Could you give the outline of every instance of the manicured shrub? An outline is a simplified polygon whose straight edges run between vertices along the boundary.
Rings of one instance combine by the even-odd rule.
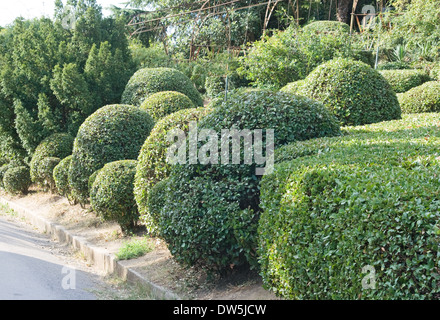
[[[337,21],[328,21],[322,20],[324,21],[315,21],[308,24],[303,27],[303,30],[307,32],[313,32],[318,34],[320,33],[331,34],[342,35],[346,36],[349,35],[350,29],[349,25],[345,23]]]
[[[378,65],[378,70],[407,70],[412,69],[411,65],[405,62],[394,61],[392,62],[386,62]]]
[[[38,175],[42,180],[45,187],[45,189],[49,190],[52,192],[54,192],[56,188],[56,184],[53,175],[54,168],[60,163],[61,159],[56,157],[44,157],[40,162],[38,168]]]
[[[194,108],[195,107],[191,100],[185,95],[179,92],[173,91],[165,91],[163,92],[159,92],[152,95],[145,100],[140,107],[143,111],[144,110],[149,113],[155,121],[157,121],[166,116],[170,114],[178,111],[184,109]]]
[[[68,178],[68,173],[72,158],[71,154],[60,161],[58,165],[53,169],[53,177],[55,184],[56,189],[58,193],[59,194],[68,198],[70,198],[71,191]]]
[[[432,68],[430,72],[430,74],[431,78],[435,80],[440,81],[440,64],[438,64]]]
[[[97,170],[101,168],[107,163],[120,160],[136,160],[140,150],[154,125],[154,121],[148,113],[136,107],[127,105],[110,105],[101,108],[89,117],[81,126],[76,137],[74,145],[71,163],[69,170],[69,182],[74,198],[82,204],[87,203],[88,197],[88,181],[90,176]]]
[[[397,93],[401,93],[405,92],[426,82],[430,80],[429,76],[425,72],[421,70],[411,69],[413,70],[384,70],[380,72],[384,77],[390,84],[393,90]]]
[[[47,180],[48,176],[47,167],[41,166],[41,161],[45,158],[50,157],[54,157],[62,159],[66,157],[72,153],[73,144],[74,138],[70,134],[64,133],[55,133],[42,141],[36,149],[32,157],[30,164],[30,172],[32,181],[42,188],[50,187],[45,183],[51,181],[51,179]],[[50,177],[52,177],[52,173],[50,173]]]
[[[222,271],[232,266],[248,263],[255,267],[256,225],[259,215],[259,183],[261,176],[257,175],[255,158],[250,163],[231,164],[230,159],[218,160],[218,164],[190,163],[174,165],[165,186],[161,185],[162,190],[167,190],[164,198],[159,200],[163,203],[159,219],[159,227],[161,235],[166,241],[172,254],[179,262],[189,265],[201,265],[211,270]],[[261,129],[273,129],[275,133],[274,142],[275,147],[294,141],[339,134],[339,127],[335,118],[320,103],[304,97],[299,97],[286,93],[274,92],[266,90],[239,91],[230,96],[227,102],[217,105],[215,109],[200,121],[199,130],[208,129],[214,135],[219,135],[222,129],[252,130]],[[221,141],[212,140],[213,146],[223,152],[228,150],[232,154],[230,145],[221,147]],[[241,145],[240,156],[244,160],[244,149]],[[199,155],[204,153],[199,142]],[[252,151],[256,152],[252,145]]]
[[[3,184],[6,191],[12,194],[27,194],[28,190],[32,183],[30,176],[30,171],[28,167],[24,166],[20,166],[18,167],[12,167],[7,170],[4,175],[3,180]]]
[[[214,98],[225,95],[226,83],[226,78],[223,76],[208,76],[205,83],[207,97]],[[228,78],[228,91],[234,90],[235,86],[235,85],[231,78]]]
[[[145,68],[137,71],[129,81],[122,96],[122,103],[136,106],[140,106],[145,99],[155,93],[163,91],[176,91],[186,95],[193,102],[195,106],[203,106],[203,100],[191,80],[181,72],[177,70],[169,68]]]
[[[90,193],[90,200],[92,209],[106,221],[116,221],[121,227],[124,232],[133,231],[139,218],[139,215],[134,196],[133,191],[134,178],[136,170],[137,160],[122,160],[108,163],[97,173],[96,178],[92,186]]]
[[[286,161],[276,165],[273,174],[263,177],[261,185],[261,207],[263,211],[259,224],[259,259],[265,287],[288,299],[434,299],[438,294],[438,274],[436,262],[439,252],[438,218],[440,214],[438,197],[439,143],[436,125],[438,118],[434,115],[424,114],[420,115],[405,115],[403,120],[352,128],[342,137],[317,139],[282,147],[278,153]],[[375,269],[376,289],[363,289],[363,280],[372,271],[361,271],[369,265]]]
[[[157,232],[157,217],[150,214],[148,206],[149,193],[152,187],[158,182],[167,177],[171,169],[172,165],[167,162],[167,151],[171,144],[168,139],[168,135],[172,130],[178,129],[188,133],[189,127],[189,123],[192,121],[198,122],[212,110],[208,108],[192,108],[179,111],[167,116],[157,123],[143,145],[138,158],[138,164],[135,181],[135,188],[134,192],[141,216],[142,222],[146,225],[147,229],[151,233]]]
[[[315,69],[305,80],[302,86],[294,89],[293,93],[311,98],[320,101],[338,118],[342,125],[359,125],[391,120],[400,119],[401,115],[401,111],[397,97],[390,85],[380,73],[364,63],[352,60],[338,58],[324,64]]]
[[[6,171],[11,167],[7,164],[5,164],[0,167],[0,188],[4,188],[3,181],[4,173],[5,175]]]
[[[399,100],[401,107],[403,113],[412,113],[435,112],[440,112],[440,81],[431,81],[425,83],[406,92],[398,95]]]

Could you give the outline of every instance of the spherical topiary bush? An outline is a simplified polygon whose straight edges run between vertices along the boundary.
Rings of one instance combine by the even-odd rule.
[[[177,164],[173,166],[166,184],[161,186],[166,193],[159,217],[159,227],[161,235],[166,241],[171,252],[178,261],[190,265],[201,265],[217,271],[225,270],[231,266],[243,264],[247,262],[255,267],[256,230],[259,214],[259,182],[262,175],[255,169],[265,164],[257,158],[259,147],[271,145],[269,129],[274,130],[273,145],[277,147],[290,142],[329,135],[338,135],[340,132],[337,120],[321,103],[307,98],[284,93],[264,90],[239,91],[231,95],[227,101],[220,104],[200,121],[199,132],[198,160],[194,161],[192,147],[188,147],[188,156],[186,164]],[[270,149],[266,147],[267,167],[270,171]],[[230,140],[239,139],[247,142],[239,142],[239,151]],[[249,145],[249,138],[253,136],[253,144]],[[190,130],[189,142],[193,139]],[[259,140],[258,133],[265,138]],[[253,158],[248,158],[252,150]],[[239,131],[234,135],[233,129]]]
[[[211,109],[202,107],[203,108],[194,108],[181,110],[170,115],[157,122],[150,135],[146,140],[139,154],[138,163],[135,181],[135,195],[141,216],[141,220],[145,225],[150,233],[155,233],[157,229],[157,217],[151,215],[148,204],[150,190],[155,184],[168,176],[172,166],[167,160],[167,152],[172,144],[168,139],[168,134],[173,130],[181,130],[188,133],[190,121],[198,122],[211,111]]]
[[[440,64],[436,64],[438,65],[434,66],[430,72],[430,74],[431,78],[435,80],[440,81]]]
[[[10,166],[7,164],[5,164],[0,167],[0,188],[4,188],[3,181],[4,174],[5,174],[8,169],[10,169]]]
[[[293,82],[289,83],[285,86],[280,89],[280,92],[284,92],[293,94],[297,94],[298,90],[304,85],[305,81],[306,80],[300,80]]]
[[[55,133],[42,141],[36,149],[32,157],[30,164],[30,172],[32,181],[39,186],[45,188],[49,186],[44,182],[47,180],[46,171],[47,167],[41,168],[41,161],[45,158],[50,157],[54,157],[62,159],[66,157],[72,153],[73,144],[74,138],[70,134],[64,133]]]
[[[60,161],[58,165],[53,169],[53,177],[55,184],[56,189],[58,193],[59,194],[68,198],[70,198],[70,187],[68,179],[68,173],[72,158],[71,154]]]
[[[56,184],[53,175],[54,168],[60,163],[61,159],[56,157],[44,157],[40,162],[38,168],[38,176],[42,179],[44,187],[46,188],[52,192],[54,192],[56,188]]]
[[[103,167],[107,163],[120,160],[136,160],[140,150],[154,125],[154,121],[148,113],[136,107],[127,105],[110,105],[101,108],[85,120],[81,126],[76,137],[73,150],[71,164],[69,170],[69,182],[74,198],[82,204],[86,203],[88,198],[88,181],[90,176],[97,170]]]
[[[137,161],[133,160],[122,160],[108,163],[100,170],[99,170],[90,192],[90,201],[92,209],[106,221],[116,221],[121,227],[124,232],[133,231],[139,217],[138,211],[133,192],[133,186],[136,169]]]
[[[4,175],[3,180],[3,184],[6,191],[12,194],[27,194],[29,188],[32,183],[30,176],[30,171],[28,167],[24,166],[20,166],[18,167],[12,167],[7,170]]]
[[[185,95],[179,92],[173,91],[162,91],[164,92],[159,92],[152,95],[145,100],[140,107],[143,111],[144,110],[149,113],[155,121],[157,121],[166,116],[170,114],[178,111],[184,109],[194,108],[195,107],[191,100]]]
[[[316,68],[305,80],[304,84],[298,89],[296,93],[322,102],[330,111],[336,115],[342,125],[358,125],[374,123],[391,120],[400,119],[401,115],[401,111],[396,94],[392,89],[390,85],[380,73],[364,63],[357,61],[339,58],[323,64]]]
[[[185,94],[193,102],[195,106],[203,106],[203,100],[201,96],[190,79],[181,72],[177,70],[169,68],[144,68],[136,72],[129,81],[122,96],[122,103],[131,105],[140,106],[145,99],[155,93],[163,91],[176,91]]]
[[[429,76],[422,70],[413,69],[409,70],[385,70],[379,71],[390,84],[392,88],[396,93],[400,93],[405,92],[426,82],[430,80]]]
[[[303,27],[303,30],[306,32],[323,33],[327,33],[339,35],[348,35],[350,31],[350,28],[348,24],[342,22],[336,21],[315,21],[313,22],[308,24]]]
[[[440,81],[431,81],[425,83],[406,92],[402,93],[398,95],[401,108],[403,113],[413,113],[436,112],[440,112]]]

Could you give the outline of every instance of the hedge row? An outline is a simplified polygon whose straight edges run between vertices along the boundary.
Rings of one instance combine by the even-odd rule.
[[[265,286],[284,298],[301,299],[423,299],[438,298],[438,272],[436,263],[439,252],[439,235],[437,226],[439,217],[438,182],[440,134],[436,128],[438,114],[408,115],[403,120],[349,129],[343,137],[318,139],[290,145],[278,150],[277,161],[283,161],[275,166],[274,174],[263,177],[261,189],[261,206],[263,210],[259,225],[259,260]],[[375,289],[365,289],[365,277],[374,270]]]

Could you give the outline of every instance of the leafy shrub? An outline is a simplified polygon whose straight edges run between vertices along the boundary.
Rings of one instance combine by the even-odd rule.
[[[425,83],[406,92],[398,95],[399,100],[401,107],[403,113],[415,113],[432,112],[436,112],[440,111],[440,82],[436,81],[431,81]]]
[[[0,167],[0,187],[4,189],[3,180],[4,175],[8,169],[10,169],[10,166],[7,164],[5,164]]]
[[[241,59],[241,66],[237,72],[251,81],[253,85],[260,87],[271,87],[275,89],[279,89],[289,83],[303,79],[318,66],[325,62],[338,57],[343,57],[357,59],[371,63],[371,55],[364,52],[354,44],[347,46],[347,40],[348,34],[344,32],[315,32],[311,25],[303,29],[299,28],[293,23],[287,30],[274,33],[272,36],[265,36],[259,41],[254,42],[252,47],[247,55]]]
[[[436,64],[438,65],[434,66],[430,72],[430,74],[431,78],[435,80],[440,81],[440,64]]]
[[[189,123],[192,121],[199,121],[212,110],[208,108],[192,108],[179,111],[167,116],[157,123],[143,145],[138,158],[138,163],[135,181],[135,187],[134,191],[137,203],[141,216],[142,222],[146,225],[147,229],[151,234],[157,232],[157,217],[150,214],[149,205],[149,192],[156,183],[166,178],[171,170],[172,165],[167,162],[167,151],[171,144],[168,139],[168,135],[172,129],[179,129],[187,133],[189,129]]]
[[[61,159],[56,157],[44,157],[40,162],[38,168],[38,176],[42,179],[44,187],[46,188],[52,192],[54,192],[56,188],[56,184],[53,175],[54,168],[60,163]]]
[[[136,107],[127,105],[110,105],[101,108],[89,117],[81,126],[76,137],[74,145],[71,163],[69,170],[69,182],[74,198],[81,203],[86,203],[88,198],[88,181],[90,176],[97,170],[103,167],[107,163],[119,160],[132,160],[137,159],[140,149],[153,128],[154,122],[150,115],[144,111]]]
[[[179,92],[173,91],[162,91],[164,92],[159,92],[152,95],[145,100],[140,107],[140,109],[144,110],[150,114],[155,121],[157,121],[166,116],[177,111],[184,109],[194,108],[195,107],[191,100],[185,95]]]
[[[163,204],[159,219],[159,227],[161,235],[166,241],[173,256],[183,264],[204,266],[211,270],[223,271],[232,265],[238,265],[248,262],[255,267],[255,232],[259,214],[259,184],[260,176],[256,176],[256,164],[228,164],[223,161],[221,165],[211,164],[178,164],[173,167],[165,185],[159,187],[167,192],[160,200]],[[274,143],[276,147],[292,141],[308,139],[322,136],[339,134],[339,127],[335,118],[318,102],[302,97],[298,97],[290,94],[261,90],[246,91],[241,90],[231,95],[227,102],[217,105],[215,109],[200,121],[199,128],[212,130],[215,134],[220,134],[221,130],[234,128],[238,130],[271,129],[275,131]],[[220,141],[213,141],[214,146],[224,151]],[[241,148],[241,159],[243,159],[243,148]],[[232,151],[229,144],[226,150]]]
[[[145,68],[137,71],[130,79],[122,96],[122,103],[131,105],[140,106],[145,99],[155,93],[163,91],[176,91],[184,94],[197,106],[203,106],[203,101],[200,94],[196,89],[190,79],[181,72],[177,70],[169,68]]]
[[[208,97],[213,98],[217,97],[223,94],[224,95],[225,94],[226,86],[226,78],[223,76],[209,76],[208,78],[207,76],[205,87],[206,85],[206,93]],[[235,87],[234,83],[229,77],[228,79],[228,91],[233,90]]]
[[[346,36],[350,33],[350,28],[348,24],[342,22],[336,21],[328,21],[322,20],[324,21],[315,21],[308,24],[303,27],[303,30],[307,32],[321,34],[319,33],[331,34],[339,36]]]
[[[317,139],[289,145],[280,149],[278,153],[285,162],[276,165],[273,174],[263,177],[261,185],[261,206],[263,210],[259,226],[259,252],[262,276],[266,287],[283,297],[291,299],[429,299],[438,296],[438,271],[435,263],[439,252],[438,220],[439,216],[438,180],[435,176],[439,169],[438,149],[440,136],[435,124],[439,122],[435,115],[405,115],[404,120],[352,128],[342,137]],[[362,280],[366,275],[361,269],[368,265],[374,267],[376,274],[376,290],[362,290]]]
[[[54,157],[62,159],[66,157],[72,153],[73,144],[74,138],[70,134],[64,133],[55,133],[45,139],[39,144],[34,153],[31,160],[30,165],[30,172],[32,181],[39,186],[44,188],[49,187],[46,183],[52,181],[51,178],[48,181],[47,171],[47,167],[41,166],[41,161],[45,158],[50,157]],[[49,176],[52,177],[52,172]]]
[[[72,158],[71,154],[60,161],[58,165],[53,169],[53,177],[55,184],[56,189],[58,193],[59,194],[68,198],[70,197],[71,190],[70,187],[68,177],[69,168],[71,163]]]
[[[423,71],[414,69],[412,70],[384,70],[380,72],[384,77],[390,84],[392,88],[396,93],[400,93],[405,92],[426,82],[430,80],[429,76]]]
[[[357,61],[340,58],[337,58],[324,64],[315,69],[306,79],[302,86],[296,89],[294,88],[294,93],[308,97],[322,102],[338,118],[342,125],[359,125],[397,119],[401,118],[401,111],[397,97],[390,85],[381,74],[364,63]]]
[[[134,230],[139,217],[138,211],[134,197],[133,190],[134,178],[136,170],[137,160],[122,160],[106,164],[98,173],[91,189],[90,194],[90,201],[92,209],[106,221],[116,221],[124,232],[130,231]]]
[[[18,167],[13,167],[8,169],[5,173],[3,179],[3,184],[6,191],[12,194],[27,194],[28,190],[32,183],[30,176],[30,171],[28,167],[24,166],[20,166]]]

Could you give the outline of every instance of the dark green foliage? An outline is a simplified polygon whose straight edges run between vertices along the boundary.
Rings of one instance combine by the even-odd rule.
[[[393,90],[397,93],[401,93],[405,92],[426,82],[430,80],[429,76],[422,70],[418,70],[415,69],[411,70],[384,70],[380,72],[384,77],[390,84]]]
[[[167,191],[160,214],[159,229],[173,255],[179,262],[189,265],[201,265],[221,272],[234,265],[239,265],[247,262],[256,268],[256,236],[255,232],[259,214],[259,182],[261,177],[256,175],[256,164],[221,164],[219,159],[219,165],[211,164],[194,164],[175,165],[170,174],[166,186],[161,186]],[[275,129],[274,143],[276,147],[292,141],[302,140],[329,135],[337,135],[340,131],[336,120],[319,102],[285,93],[279,93],[266,90],[240,90],[230,96],[227,102],[217,105],[214,110],[201,120],[199,129],[212,129],[218,136],[222,129]],[[243,158],[243,147],[240,154]]]
[[[4,175],[8,169],[10,169],[10,166],[7,164],[5,164],[0,167],[0,187],[4,189],[3,180]]]
[[[210,76],[206,78],[205,86],[206,88],[206,93],[208,97],[213,98],[226,95],[225,94],[226,86],[226,78],[222,76]],[[235,86],[231,78],[228,78],[228,91],[234,90]]]
[[[193,108],[178,111],[164,118],[155,125],[150,135],[143,145],[138,158],[138,164],[135,181],[135,188],[134,192],[141,216],[143,222],[150,233],[155,233],[157,229],[157,217],[150,212],[149,207],[150,198],[149,193],[153,186],[158,182],[166,178],[171,170],[172,165],[167,162],[167,151],[171,144],[168,139],[168,134],[174,129],[179,129],[188,132],[190,122],[194,121],[198,122],[211,111],[211,109],[202,107],[203,108]]]
[[[194,108],[193,102],[185,95],[179,92],[173,91],[163,91],[154,94],[149,97],[144,101],[140,107],[140,109],[144,110],[150,114],[155,121],[157,121],[170,114],[178,111],[184,109]]]
[[[399,100],[401,107],[403,113],[412,113],[435,112],[440,112],[440,81],[431,81],[425,83],[406,92],[398,95]]]
[[[273,174],[265,176],[261,184],[261,206],[263,210],[259,225],[259,259],[265,287],[288,299],[410,299],[434,299],[438,297],[438,272],[436,263],[439,252],[439,235],[438,228],[439,210],[437,173],[439,169],[438,153],[440,137],[437,127],[438,115],[405,115],[404,120],[351,128],[342,137],[317,139],[289,145],[280,149],[277,158],[283,162],[276,165]],[[361,270],[369,265],[375,269],[376,289],[363,289],[362,282],[368,273]]]
[[[70,199],[71,190],[69,185],[68,176],[69,169],[71,162],[72,158],[71,154],[60,161],[60,163],[54,168],[53,173],[53,178],[55,182],[56,189],[59,194],[66,197]]]
[[[53,171],[56,166],[60,163],[61,159],[56,157],[44,157],[39,163],[37,173],[40,183],[43,187],[46,190],[50,190],[48,191],[54,192],[56,187],[55,181],[53,175]]]
[[[131,105],[140,106],[146,98],[157,92],[166,91],[176,91],[185,94],[193,102],[195,106],[203,106],[203,101],[200,94],[196,89],[190,79],[181,72],[175,69],[167,68],[145,68],[138,71],[131,77],[122,96],[122,103]]]
[[[32,182],[31,183],[29,168],[25,166],[20,166],[18,167],[12,167],[7,170],[4,174],[3,179],[3,184],[4,188],[8,193],[15,194],[27,194],[29,188]]]
[[[359,125],[397,119],[401,118],[401,111],[396,94],[392,89],[390,85],[380,73],[364,63],[347,59],[339,58],[330,61],[316,68],[305,80],[302,86],[294,89],[293,93],[308,97],[322,102],[326,108],[336,115],[342,125]]]
[[[55,157],[61,159],[63,159],[71,154],[72,152],[74,138],[70,134],[62,133],[57,133],[48,137],[41,142],[36,149],[30,163],[30,173],[32,181],[39,186],[45,188],[49,186],[45,182],[51,182],[51,179],[48,180],[47,172],[47,168],[41,163],[44,158],[51,157]],[[50,177],[52,177],[52,173],[50,173]]]
[[[72,189],[73,195],[76,200],[82,203],[86,203],[88,198],[88,181],[90,176],[97,170],[101,168],[107,163],[120,160],[132,160],[137,159],[140,149],[153,128],[154,122],[150,115],[144,111],[136,107],[127,105],[109,105],[101,108],[93,114],[81,125],[74,143],[72,162],[69,171],[69,183]]]
[[[408,64],[409,63],[395,61],[396,62],[389,62],[383,63],[378,65],[378,70],[408,70],[413,68]]]
[[[134,160],[123,160],[105,164],[103,168],[99,170],[90,192],[90,200],[92,209],[106,221],[116,221],[121,227],[124,232],[133,231],[139,217],[139,215],[133,193],[133,185],[137,162]]]

